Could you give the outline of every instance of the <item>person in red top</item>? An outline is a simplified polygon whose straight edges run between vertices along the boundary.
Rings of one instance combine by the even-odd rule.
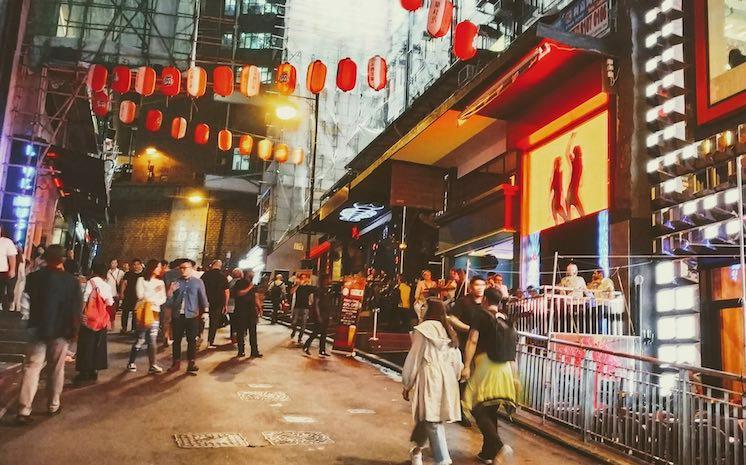
[[[573,142],[576,134],[572,133],[567,147],[566,156],[571,167],[571,172],[567,195],[565,201],[565,209],[568,217],[572,217],[571,207],[575,207],[579,217],[585,216],[585,212],[579,192],[583,169],[583,159],[582,148],[578,145],[573,146]]]
[[[554,160],[554,165],[550,188],[550,202],[552,215],[555,225],[557,225],[568,220],[562,201],[563,183],[562,160],[558,155]]]

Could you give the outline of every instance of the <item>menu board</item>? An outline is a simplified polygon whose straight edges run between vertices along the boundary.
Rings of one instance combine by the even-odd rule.
[[[364,277],[354,276],[349,276],[344,278],[341,294],[340,305],[340,317],[339,322],[335,331],[333,350],[354,356],[355,348],[355,339],[359,315],[363,305],[364,295],[366,285],[366,281]]]

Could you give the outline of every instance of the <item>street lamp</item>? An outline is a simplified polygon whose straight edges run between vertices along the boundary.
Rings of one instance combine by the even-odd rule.
[[[294,119],[297,117],[298,112],[297,108],[289,104],[284,104],[277,107],[275,111],[276,116],[281,120],[286,121]]]
[[[192,194],[187,197],[188,201],[193,204],[197,204],[202,203],[205,199],[202,195],[198,194]]]

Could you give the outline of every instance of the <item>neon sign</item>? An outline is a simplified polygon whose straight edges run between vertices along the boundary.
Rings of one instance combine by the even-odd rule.
[[[345,208],[340,212],[339,217],[340,221],[353,222],[358,222],[375,217],[386,207],[368,203],[354,203],[352,207]]]

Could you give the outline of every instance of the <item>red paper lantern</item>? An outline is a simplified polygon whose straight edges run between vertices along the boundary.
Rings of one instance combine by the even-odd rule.
[[[131,124],[135,120],[137,107],[135,103],[129,100],[123,100],[120,104],[119,113],[119,117],[121,122],[125,124]]]
[[[210,132],[209,125],[202,123],[196,124],[194,135],[194,142],[201,145],[206,144],[209,140]]]
[[[112,78],[111,89],[120,94],[129,92],[131,85],[131,71],[128,67],[119,65],[113,68],[112,74],[113,76]]]
[[[239,153],[242,155],[250,155],[253,147],[253,140],[252,136],[248,135],[242,135],[239,139]]]
[[[427,29],[429,34],[433,37],[438,38],[445,36],[450,29],[453,15],[453,3],[449,0],[432,0],[429,10],[428,15]]]
[[[377,55],[368,60],[368,84],[373,90],[379,91],[385,88],[387,83],[387,64],[385,59],[378,55]]]
[[[340,60],[338,64],[336,81],[338,88],[345,92],[353,90],[356,86],[357,72],[357,65],[350,57]]]
[[[156,71],[152,68],[144,66],[138,68],[135,83],[135,91],[144,96],[149,96],[153,94],[155,90],[156,80]]]
[[[171,127],[171,134],[172,138],[177,139],[181,139],[185,137],[186,133],[187,126],[187,122],[185,118],[181,117],[177,117],[172,120]]]
[[[207,82],[207,73],[202,67],[191,67],[187,72],[187,93],[194,98],[199,98],[205,94]]]
[[[289,63],[286,62],[278,66],[276,77],[276,87],[279,93],[283,95],[291,95],[295,90],[297,82],[297,75],[295,67]]]
[[[233,137],[231,131],[227,130],[228,129],[224,129],[218,132],[218,148],[223,151],[229,151],[232,147]]]
[[[401,0],[401,4],[404,9],[408,11],[413,12],[417,10],[422,6],[423,2],[422,0]]]
[[[110,109],[110,98],[106,92],[97,92],[92,95],[91,100],[91,104],[92,110],[94,114],[100,117],[104,117],[109,113]]]
[[[285,143],[281,143],[276,146],[274,153],[274,159],[279,163],[284,163],[288,160],[289,156],[289,148]]]
[[[213,88],[215,93],[224,97],[232,94],[234,87],[234,76],[232,68],[228,66],[218,66],[213,71]]]
[[[146,116],[145,125],[146,129],[152,132],[156,132],[160,130],[162,123],[163,115],[161,111],[152,109],[147,111]]]
[[[164,67],[161,73],[161,91],[165,96],[172,97],[179,94],[181,86],[181,74],[180,70],[174,67]]]
[[[261,80],[261,73],[258,66],[249,65],[242,67],[240,79],[240,92],[248,97],[257,96],[260,90]]]
[[[307,89],[313,94],[319,94],[324,89],[326,81],[327,69],[326,65],[320,60],[315,60],[309,64],[306,83],[307,85]]]
[[[87,85],[89,89],[93,92],[101,92],[105,88],[108,78],[108,72],[107,68],[101,65],[94,64],[90,66],[87,77]]]
[[[271,140],[267,139],[263,139],[258,143],[257,148],[257,154],[259,158],[265,161],[269,160],[272,155],[272,149],[273,145]]]
[[[454,43],[453,47],[454,55],[461,60],[468,60],[472,58],[476,55],[477,50],[474,44],[475,38],[477,37],[479,29],[475,24],[467,20],[459,23],[456,27],[454,33]]]

